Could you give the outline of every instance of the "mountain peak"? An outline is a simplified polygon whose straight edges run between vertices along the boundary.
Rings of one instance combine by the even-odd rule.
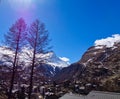
[[[49,64],[56,67],[56,66],[61,68],[66,67],[70,64],[69,61],[69,59],[65,57],[57,57],[55,53],[53,52],[49,52],[44,55],[47,57],[47,64]]]
[[[110,48],[108,47],[113,47],[115,43],[119,43],[120,41],[120,34],[116,34],[112,35],[112,37],[109,37],[97,40],[94,42],[96,48],[100,48],[98,49],[105,47],[103,46]]]

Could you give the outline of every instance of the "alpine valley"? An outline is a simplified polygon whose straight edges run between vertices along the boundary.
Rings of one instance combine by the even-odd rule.
[[[51,81],[55,81],[58,84],[63,83],[67,81],[71,82],[71,85],[75,85],[76,83],[83,87],[89,86],[91,90],[96,90],[109,91],[120,92],[120,35],[116,34],[111,37],[99,40],[96,40],[94,46],[92,46],[84,53],[82,57],[79,61],[72,64],[69,63],[68,59],[57,57],[54,52],[50,52],[42,54],[36,54],[36,66],[35,66],[33,79],[34,83],[38,84],[38,83],[46,81],[47,82]],[[19,83],[28,84],[30,76],[31,64],[32,54],[32,50],[25,46],[19,54],[16,71],[15,82],[15,83]],[[9,85],[10,78],[11,76],[12,68],[14,52],[6,47],[1,46],[0,49],[0,76],[1,82],[5,82],[5,85]]]

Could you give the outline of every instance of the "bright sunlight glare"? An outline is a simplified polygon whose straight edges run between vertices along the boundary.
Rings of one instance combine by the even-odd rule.
[[[31,6],[32,2],[32,0],[9,0],[9,2],[12,8],[15,9],[27,9]]]
[[[37,10],[36,10],[41,4],[42,8],[47,2],[48,4],[47,0],[7,0],[9,1],[9,5],[10,7],[13,11],[15,15],[15,16],[19,17],[18,16],[24,17],[28,22],[32,20],[33,17],[35,17]]]

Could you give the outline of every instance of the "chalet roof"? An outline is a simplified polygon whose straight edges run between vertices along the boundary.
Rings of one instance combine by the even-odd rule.
[[[74,94],[66,94],[62,97],[59,99],[120,99],[120,93],[109,92],[97,91],[92,91],[86,96],[85,96]]]
[[[97,91],[91,91],[86,97],[86,99],[120,99],[120,93],[109,92]]]

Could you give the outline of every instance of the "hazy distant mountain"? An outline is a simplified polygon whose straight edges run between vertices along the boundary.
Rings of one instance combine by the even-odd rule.
[[[55,76],[55,80],[57,81],[61,81],[68,80],[74,81],[74,80],[82,82],[83,84],[84,85],[88,83],[94,84],[98,86],[97,89],[100,90],[115,91],[119,91],[120,93],[120,35],[116,34],[118,35],[114,35],[111,37],[109,37],[105,39],[97,40],[95,41],[95,45],[89,48],[83,55],[81,59],[77,62],[73,64],[68,67],[64,68]]]

